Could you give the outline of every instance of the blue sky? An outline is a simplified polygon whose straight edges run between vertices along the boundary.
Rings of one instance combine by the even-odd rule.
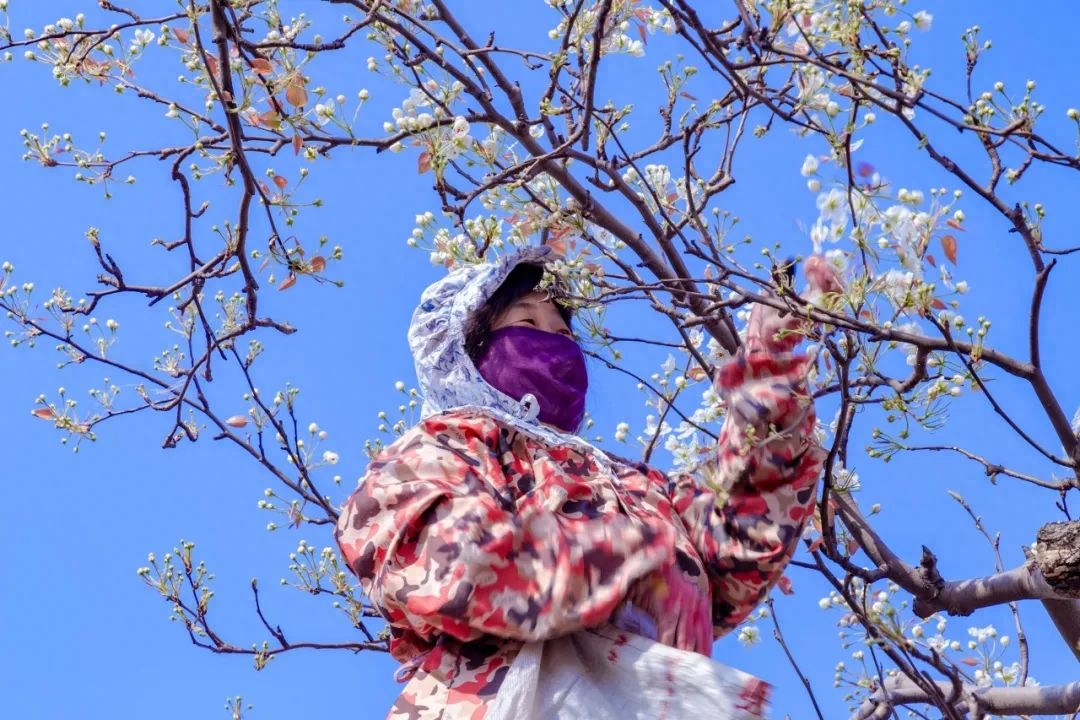
[[[35,397],[63,387],[80,400],[103,380],[101,370],[86,366],[58,372],[51,347],[0,351],[0,375],[6,387],[0,423],[10,449],[3,487],[9,510],[0,531],[8,556],[1,588],[0,709],[5,716],[35,718],[224,717],[224,697],[241,694],[255,706],[250,717],[322,716],[381,717],[397,692],[391,659],[375,653],[296,652],[284,655],[257,674],[246,657],[215,656],[191,646],[181,628],[168,621],[169,608],[134,574],[152,550],[160,555],[183,538],[192,540],[216,577],[213,615],[220,631],[239,646],[263,640],[247,587],[259,577],[266,612],[292,639],[338,641],[351,633],[325,600],[276,586],[300,538],[318,547],[332,543],[328,529],[266,532],[269,516],[255,507],[270,479],[236,450],[208,440],[169,451],[160,449],[168,419],[142,416],[107,424],[75,455],[47,424],[30,416]],[[404,332],[418,293],[441,273],[422,252],[404,246],[416,213],[435,208],[426,177],[416,176],[415,158],[358,152],[337,154],[312,173],[326,207],[307,215],[297,231],[327,235],[347,253],[335,271],[347,282],[342,289],[303,283],[266,301],[301,330],[288,339],[267,338],[266,388],[289,379],[302,388],[300,419],[328,430],[327,447],[341,453],[339,500],[364,469],[363,439],[375,436],[378,411],[393,413],[401,398],[392,384],[413,378]],[[93,257],[83,232],[91,224],[129,265],[157,276],[149,240],[177,234],[176,191],[162,179],[165,168],[151,161],[133,170],[139,181],[106,202],[99,190],[75,185],[68,170],[49,171],[21,160],[20,128],[36,131],[43,121],[88,142],[103,128],[114,151],[176,141],[160,110],[96,86],[57,87],[46,68],[19,61],[0,67],[0,86],[9,102],[0,117],[0,166],[7,219],[0,231],[0,258],[16,265],[18,280],[80,293],[93,288]],[[991,531],[1002,530],[1006,565],[1020,561],[1020,548],[1053,513],[1053,497],[1005,482],[991,489],[978,469],[936,456],[860,465],[865,501],[885,504],[881,528],[895,548],[914,560],[922,543],[932,544],[948,577],[990,573],[993,558],[944,491],[955,488],[970,498]],[[1051,127],[1068,147],[1065,107],[1080,106],[1080,84],[1067,43],[1047,41],[1046,25],[1073,27],[1080,11],[1066,0],[1041,4],[1037,23],[1007,3],[923,2],[935,19],[932,33],[916,37],[934,81],[951,93],[961,86],[961,31],[976,22],[995,45],[982,78],[987,85],[1000,78],[1013,88],[1037,78]],[[784,238],[801,253],[817,209],[798,172],[803,156],[818,149],[781,133],[743,151],[736,187],[724,199],[756,238]],[[1018,245],[1001,222],[971,203],[960,249],[961,275],[972,283],[969,313],[993,317],[995,343],[1022,354],[1030,275],[1010,272]],[[817,609],[822,587],[805,572],[792,571],[796,595],[777,600],[784,629],[830,717],[841,716],[843,705],[830,685],[834,663],[851,658],[836,639],[835,616]],[[1046,314],[1048,374],[1070,412],[1080,401],[1080,382],[1073,371],[1076,343],[1070,328],[1072,264],[1065,260],[1049,290]],[[808,717],[810,707],[792,672],[769,639],[748,651],[730,638],[716,644],[716,657],[766,678],[777,686],[775,717]],[[1049,473],[981,405],[963,398],[948,432],[952,441],[994,450],[999,458],[1040,475]],[[1075,179],[1061,170],[1035,176],[1009,195],[1046,204],[1048,245],[1071,245]],[[927,188],[945,182],[903,137],[886,130],[862,152],[898,186]],[[641,428],[642,398],[625,379],[593,367],[592,411],[605,437],[622,418]],[[405,93],[364,76],[358,60],[372,52],[360,48],[320,81],[350,95],[367,84],[375,97],[360,126],[373,133]],[[1044,683],[1074,679],[1075,665],[1034,604],[1023,615],[1035,653],[1033,674]],[[162,307],[151,311],[130,303],[112,309],[123,330],[117,350],[145,361],[164,344]],[[77,2],[12,0],[13,27],[36,26],[82,10]],[[645,97],[638,72],[659,63],[659,40],[643,61],[616,63],[610,88],[617,97]],[[512,40],[552,25],[539,2],[514,7],[526,20],[505,31]],[[950,634],[965,640],[968,625],[993,623],[1012,636],[1005,612],[951,620]],[[1031,397],[1002,382],[1002,397],[1023,418]],[[176,68],[150,63],[139,71],[148,82],[168,83]],[[228,375],[216,389],[218,401],[246,409]],[[481,31],[508,21],[511,10],[500,16],[463,15]],[[641,318],[624,309],[612,323],[641,323]],[[160,0],[140,3],[146,12],[173,6]],[[641,354],[635,361],[657,365],[662,356]],[[109,378],[130,390],[130,380]]]

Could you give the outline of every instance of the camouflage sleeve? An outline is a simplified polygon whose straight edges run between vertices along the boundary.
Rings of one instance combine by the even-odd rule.
[[[727,406],[727,416],[719,437],[716,476],[703,483],[687,474],[670,479],[669,489],[676,511],[681,515],[708,569],[712,588],[714,633],[717,637],[731,630],[749,614],[781,576],[814,506],[816,482],[825,453],[814,439],[815,411],[804,385],[808,360],[803,356],[756,354],[738,357],[720,369],[717,387]]]
[[[511,490],[495,447],[500,426],[485,420],[448,421],[445,417],[427,420],[396,443],[376,462],[344,508],[337,527],[337,538],[346,561],[360,579],[362,586],[393,627],[426,643],[442,632],[466,642],[485,634],[529,642],[550,638],[607,620],[634,580],[657,568],[673,552],[674,530],[658,518],[643,520],[616,514],[596,516],[566,512],[567,501],[592,491],[571,474],[555,474],[524,493]],[[514,458],[528,476],[526,484],[533,484],[531,464]]]

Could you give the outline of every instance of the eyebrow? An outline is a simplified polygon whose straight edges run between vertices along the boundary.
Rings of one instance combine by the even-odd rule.
[[[568,332],[572,332],[570,329],[570,325],[558,310],[558,307],[550,296],[546,296],[541,300],[536,300],[530,299],[526,295],[519,298],[509,305],[504,312],[504,315],[515,309],[521,309],[538,308],[549,303],[555,308]]]

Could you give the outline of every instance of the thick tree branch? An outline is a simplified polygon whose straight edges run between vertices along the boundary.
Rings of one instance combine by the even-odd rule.
[[[1000,716],[1035,716],[1072,714],[1080,711],[1080,682],[1054,686],[1018,687],[981,687],[965,685],[961,694],[956,696],[952,684],[938,681],[937,686],[953,707],[966,718],[983,718],[989,714]],[[892,717],[895,707],[931,703],[932,699],[924,689],[914,685],[907,677],[899,677],[891,680],[864,702],[853,716],[851,720],[874,720]]]
[[[924,556],[920,567],[915,567],[905,562],[890,549],[872,528],[850,497],[843,494],[833,494],[834,502],[846,526],[872,561],[884,570],[887,576],[915,597],[914,612],[924,618],[942,610],[954,615],[967,615],[979,608],[992,606],[1023,599],[1064,599],[1068,597],[1048,584],[1037,567],[1026,565],[985,577],[958,581],[946,581],[939,575],[934,555],[924,548]]]
[[[1055,626],[1075,657],[1080,661],[1080,600],[1072,599],[1044,599],[1042,603]]]

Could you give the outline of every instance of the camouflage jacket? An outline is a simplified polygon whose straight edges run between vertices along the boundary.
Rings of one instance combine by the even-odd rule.
[[[731,360],[721,369],[716,383],[727,409],[709,482],[686,475],[668,476],[643,465],[599,455],[577,446],[546,443],[479,411],[451,411],[428,417],[389,447],[374,461],[342,512],[336,533],[344,558],[390,626],[392,655],[404,664],[400,679],[409,680],[388,718],[462,718],[481,720],[522,643],[548,639],[614,620],[633,607],[635,631],[675,648],[710,655],[713,640],[732,629],[752,611],[780,576],[813,509],[816,482],[824,453],[812,438],[816,415],[803,387],[807,361],[803,357],[754,355]]]

